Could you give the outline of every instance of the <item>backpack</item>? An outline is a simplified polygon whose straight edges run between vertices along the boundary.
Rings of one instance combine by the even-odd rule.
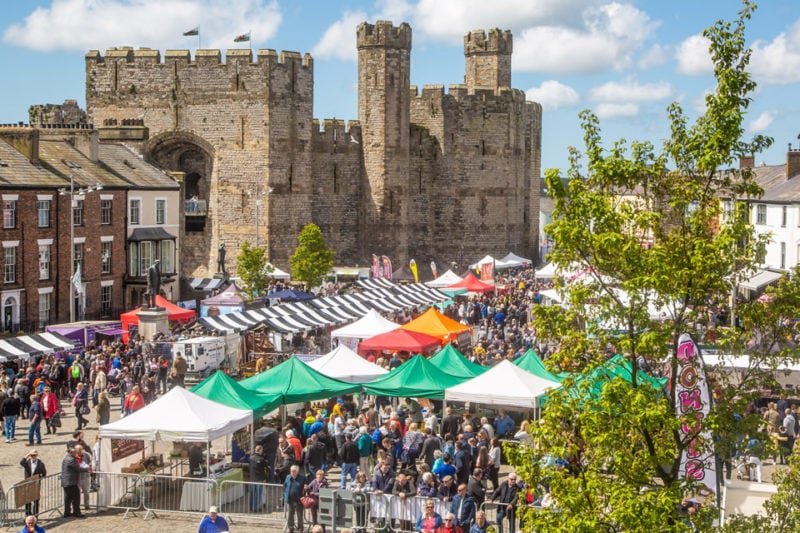
[[[81,369],[79,365],[73,365],[71,368],[71,377],[75,379],[80,378],[81,374]]]
[[[49,371],[48,377],[52,381],[57,382],[61,380],[63,376],[63,367],[59,364],[54,364]]]

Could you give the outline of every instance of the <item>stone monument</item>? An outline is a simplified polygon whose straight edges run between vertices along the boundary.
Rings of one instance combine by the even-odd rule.
[[[139,333],[142,338],[148,341],[153,340],[156,334],[160,332],[169,335],[170,332],[168,318],[168,313],[166,309],[157,305],[157,296],[159,295],[161,283],[160,266],[160,261],[156,260],[148,269],[147,280],[148,285],[147,296],[147,305],[142,307],[138,315],[139,325]]]

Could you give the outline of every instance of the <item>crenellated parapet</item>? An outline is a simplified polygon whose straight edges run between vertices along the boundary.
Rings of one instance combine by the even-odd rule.
[[[398,26],[394,26],[392,22],[388,21],[378,21],[374,24],[370,24],[366,22],[362,22],[357,28],[357,49],[375,47],[404,49],[411,50],[412,34],[411,27],[406,23],[402,23]]]
[[[318,118],[312,120],[312,141],[315,152],[322,153],[359,153],[361,149],[362,135],[360,123],[354,120],[347,121],[338,119],[323,119],[321,124]]]
[[[511,87],[511,57],[513,49],[513,38],[511,32],[507,30],[492,29],[487,33],[482,30],[473,31],[466,34],[464,38],[464,50],[466,62],[465,69],[465,82],[470,93],[478,87],[489,87],[497,91],[502,87]]]
[[[464,52],[466,56],[477,54],[492,54],[511,55],[513,51],[513,38],[510,30],[490,29],[488,33],[483,30],[474,30],[468,33],[464,37]]]
[[[92,50],[86,53],[85,58],[86,62],[98,65],[116,62],[121,62],[143,66],[159,66],[173,68],[176,62],[184,65],[197,67],[226,65],[228,63],[241,66],[241,60],[245,59],[247,64],[283,64],[298,63],[305,68],[313,68],[313,60],[310,54],[302,54],[292,51],[283,51],[279,54],[273,49],[259,49],[256,53],[256,61],[253,63],[253,52],[249,49],[225,49],[225,61],[221,49],[196,49],[194,60],[189,49],[169,49],[165,51],[163,63],[160,51],[147,48],[116,47],[106,50],[104,55],[97,50]]]

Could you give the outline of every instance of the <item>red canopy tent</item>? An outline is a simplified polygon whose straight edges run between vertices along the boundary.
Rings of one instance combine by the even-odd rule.
[[[372,351],[379,352],[383,350],[406,351],[410,353],[423,353],[440,348],[442,343],[440,339],[436,337],[422,333],[400,329],[396,329],[385,333],[374,336],[359,343],[358,348],[359,354],[364,355],[368,352]]]
[[[168,318],[169,322],[187,323],[195,319],[196,315],[194,310],[185,309],[178,306],[167,300],[159,295],[156,295],[156,302],[157,306],[165,309],[168,314]],[[130,325],[138,325],[138,315],[142,308],[140,307],[122,314],[120,316],[123,332],[123,342],[128,342],[128,334]]]
[[[447,287],[447,289],[467,289],[468,292],[486,293],[495,291],[495,286],[484,282],[480,280],[470,271],[462,280]]]

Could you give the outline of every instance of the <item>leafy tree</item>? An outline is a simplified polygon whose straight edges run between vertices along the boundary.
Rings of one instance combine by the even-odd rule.
[[[548,365],[574,373],[561,390],[549,395],[542,423],[529,430],[537,446],[515,450],[513,463],[533,486],[546,479],[557,505],[557,512],[530,512],[526,517],[534,531],[684,531],[691,524],[701,530],[710,528],[714,507],[708,505],[690,519],[681,509],[682,499],[697,489],[695,481],[682,476],[681,455],[692,443],[704,457],[730,454],[743,433],[754,429],[758,418],[744,412],[752,391],[768,374],[753,371],[736,383],[721,373],[710,376],[719,401],[688,438],[680,433],[682,423],[694,424],[696,412],[676,417],[676,369],[678,365],[678,338],[684,333],[702,330],[708,319],[708,306],[728,300],[733,286],[754,267],[766,241],[756,237],[738,200],[757,197],[762,193],[750,168],[737,168],[740,157],[755,155],[771,145],[772,140],[761,136],[743,142],[743,119],[755,86],[747,70],[751,52],[745,45],[745,25],[756,7],[747,0],[735,21],[719,21],[706,30],[717,86],[705,99],[706,111],[692,123],[676,102],[667,109],[672,133],[658,151],[651,143],[620,140],[604,150],[598,118],[588,110],[580,113],[586,150],[571,149],[566,185],[557,169],[546,171],[546,184],[554,200],[553,222],[546,229],[556,242],[549,257],[560,269],[580,271],[580,280],[556,285],[566,293],[570,308],[536,307],[534,322],[538,338],[556,346]],[[781,317],[797,316],[794,296],[788,296],[783,308],[749,305],[739,310],[748,328],[723,335],[724,346],[745,348],[768,369],[792,355],[780,345]],[[612,379],[598,392],[590,392],[588,377],[615,352],[622,355],[631,368],[630,380]],[[667,381],[663,389],[642,373],[643,367],[662,368]],[[565,469],[542,468],[539,456],[559,457],[568,463]],[[735,208],[731,214],[722,213],[720,198],[732,198]],[[715,441],[693,440],[711,429]],[[783,286],[783,290],[796,291],[797,286]]]
[[[320,284],[326,274],[330,271],[334,264],[335,252],[328,247],[317,224],[310,223],[303,228],[298,237],[298,246],[290,259],[293,279],[301,280],[309,288]]]
[[[242,245],[237,260],[237,271],[242,281],[245,291],[252,296],[258,296],[263,292],[266,286],[266,276],[273,270],[266,258],[266,251],[264,247],[254,247],[246,240]]]

